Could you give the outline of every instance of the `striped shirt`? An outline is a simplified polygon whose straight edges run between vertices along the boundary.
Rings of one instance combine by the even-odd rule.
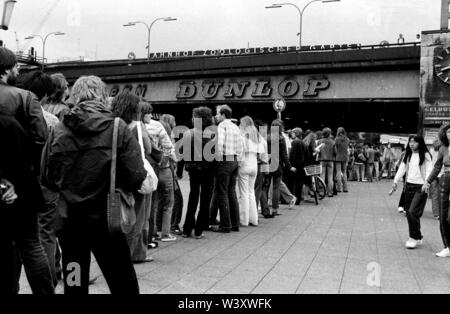
[[[218,139],[217,150],[218,156],[237,156],[239,160],[243,153],[243,139],[239,128],[230,120],[226,119],[218,125]]]

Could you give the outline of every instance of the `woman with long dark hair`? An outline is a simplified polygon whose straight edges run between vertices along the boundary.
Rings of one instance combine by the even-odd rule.
[[[138,127],[141,128],[144,150],[144,154],[148,159],[152,149],[150,139],[145,128],[144,124],[140,122],[141,118],[141,107],[140,98],[127,90],[125,90],[117,95],[112,101],[111,108],[114,116],[120,118],[126,122],[129,130],[139,142]],[[151,205],[152,196],[140,194],[138,191],[133,191],[133,195],[135,200],[135,204],[134,208],[136,213],[137,220],[135,225],[132,229],[130,233],[126,235],[132,259],[134,263],[142,263],[154,261],[152,257],[147,256],[147,239],[145,239],[146,232],[144,230],[146,226],[146,222],[149,218]]]
[[[427,193],[423,187],[430,175],[432,170],[432,158],[427,148],[423,137],[416,135],[410,135],[405,154],[394,180],[391,192],[395,192],[400,181],[406,174],[405,190],[405,209],[409,227],[410,238],[406,243],[407,249],[413,249],[422,244],[423,237],[421,231],[420,218],[422,217],[427,200]]]
[[[440,216],[440,230],[445,249],[439,253],[435,254],[439,257],[450,257],[450,222],[449,209],[450,201],[449,203],[450,191],[450,157],[449,153],[450,125],[446,125],[440,128],[439,138],[441,145],[434,168],[425,185],[423,190],[428,190],[431,184],[439,175],[442,169],[445,171],[441,179],[441,202],[439,218]]]

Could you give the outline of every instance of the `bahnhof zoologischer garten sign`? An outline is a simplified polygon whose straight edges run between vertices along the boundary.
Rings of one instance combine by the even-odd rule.
[[[248,48],[226,49],[205,50],[189,51],[168,52],[150,53],[150,59],[174,58],[185,57],[189,57],[222,56],[232,56],[256,54],[275,53],[281,53],[303,51],[317,51],[356,49],[360,48],[362,44],[345,44],[341,45],[335,44],[337,45],[326,45],[304,46],[301,47],[297,46],[266,47],[256,48]]]

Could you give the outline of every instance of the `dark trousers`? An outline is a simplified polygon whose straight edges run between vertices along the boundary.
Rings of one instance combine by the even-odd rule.
[[[217,219],[218,211],[219,209],[217,200],[216,185],[216,178],[214,177],[213,191],[210,203],[209,218],[209,225],[213,226],[218,224]]]
[[[423,215],[428,196],[427,194],[421,191],[423,185],[420,185],[407,183],[405,190],[405,209],[409,227],[409,233],[411,238],[415,240],[422,240],[421,228],[420,219]]]
[[[93,209],[98,211],[98,206],[95,208],[76,208],[69,206],[69,216],[64,222],[62,254],[64,277],[64,290],[65,294],[73,295],[80,294],[88,294],[89,278],[91,259],[91,252],[93,253],[112,294],[132,295],[139,294],[139,287],[129,248],[125,235],[121,233],[111,235],[108,229],[106,215],[106,208],[102,209],[105,214],[91,214]]]
[[[2,252],[2,256],[0,259],[0,294],[5,295],[17,294],[19,291],[17,274],[20,274],[20,259],[22,260],[27,278],[33,293],[39,295],[50,295],[54,293],[54,288],[53,281],[48,260],[39,238],[38,218],[36,213],[24,213],[31,210],[20,208],[20,205],[0,207],[5,222],[0,230],[0,248]]]
[[[450,247],[450,233],[449,208],[450,204],[449,200],[450,194],[450,173],[445,173],[441,180],[443,181],[442,185],[440,213],[440,229],[443,242],[445,247],[448,248]]]
[[[261,207],[262,215],[269,215],[271,214],[270,209],[268,205],[268,196],[267,192],[270,186],[270,182],[268,183],[269,187],[265,188],[264,184],[268,185],[265,179],[267,175],[268,174],[261,173],[258,169],[258,172],[255,184],[255,195],[257,206],[258,207],[261,203]]]
[[[232,228],[239,228],[240,222],[239,207],[236,193],[236,189],[238,170],[238,161],[222,161],[218,163],[216,171],[216,184],[215,188],[217,201],[220,213],[220,225],[223,229],[228,230]]]
[[[280,202],[280,188],[282,177],[282,172],[279,171],[274,173],[270,173],[269,178],[269,183],[267,187],[266,185],[265,191],[268,195],[270,187],[270,182],[273,181],[272,205],[273,211],[276,213],[278,211]]]
[[[208,229],[209,225],[209,211],[214,181],[214,172],[210,169],[206,169],[202,170],[193,170],[189,171],[190,183],[190,191],[187,210],[184,227],[183,228],[183,233],[187,235],[191,235],[193,229],[195,228],[195,235],[200,236],[204,230]],[[199,201],[200,199],[200,209],[196,218],[196,214]]]
[[[297,199],[297,203],[301,203],[300,202],[303,197],[303,187],[306,181],[306,175],[303,175],[303,173],[299,173],[301,174],[296,174],[294,177],[294,188],[293,193],[296,197]],[[300,171],[304,171],[303,168],[301,168],[297,170]]]
[[[174,204],[172,212],[171,227],[172,231],[175,231],[176,229],[180,229],[179,225],[181,222],[184,203],[183,198],[183,196],[177,179],[175,179],[174,200]]]
[[[44,187],[42,187],[42,192],[44,197],[45,203],[45,211],[39,213],[40,238],[48,259],[53,281],[55,287],[58,282],[56,264],[56,258],[58,247],[57,249],[58,244],[55,229],[55,225],[57,212],[58,208],[59,194],[51,191]]]

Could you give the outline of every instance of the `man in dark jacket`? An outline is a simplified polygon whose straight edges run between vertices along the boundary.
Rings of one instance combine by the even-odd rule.
[[[299,204],[302,198],[303,186],[307,179],[304,169],[309,158],[309,153],[308,146],[303,142],[302,137],[303,132],[300,128],[292,130],[296,134],[296,139],[292,142],[292,146],[290,154],[290,162],[292,166],[298,170],[294,175],[294,190],[293,192],[297,199],[297,205]]]
[[[39,162],[42,149],[47,139],[48,135],[47,126],[44,119],[42,109],[35,95],[30,92],[14,87],[19,73],[19,68],[15,54],[11,51],[5,48],[0,48],[0,114],[14,117],[21,125],[30,138],[33,145],[31,153],[33,157],[32,163],[35,168],[39,167]],[[38,173],[38,169],[34,170]]]
[[[14,187],[18,197],[12,205],[0,201],[0,208],[2,215],[3,224],[0,230],[0,249],[2,253],[0,260],[0,294],[7,295],[18,293],[18,289],[16,277],[18,272],[17,267],[21,267],[16,262],[14,249],[20,254],[30,286],[34,294],[45,295],[53,294],[53,285],[48,260],[39,239],[38,224],[38,211],[44,206],[44,202],[37,177],[33,172],[29,152],[30,146],[28,136],[20,124],[11,116],[0,115],[0,142],[3,148],[0,157],[0,178],[9,181]]]
[[[97,77],[81,77],[75,84],[72,90],[73,97],[77,104],[73,110],[64,117],[63,123],[58,124],[50,135],[49,142],[44,150],[43,183],[52,189],[60,192],[61,197],[67,208],[64,219],[64,227],[62,241],[63,268],[65,280],[65,294],[88,294],[88,288],[91,250],[93,252],[112,293],[123,294],[135,294],[140,292],[128,245],[124,234],[109,234],[107,220],[107,195],[109,191],[114,119],[111,112],[105,107],[106,93],[106,85]],[[116,186],[127,192],[138,191],[147,175],[142,161],[138,142],[128,129],[126,123],[121,120],[119,125],[117,145],[117,165]],[[74,282],[70,282],[76,269],[79,273]]]

